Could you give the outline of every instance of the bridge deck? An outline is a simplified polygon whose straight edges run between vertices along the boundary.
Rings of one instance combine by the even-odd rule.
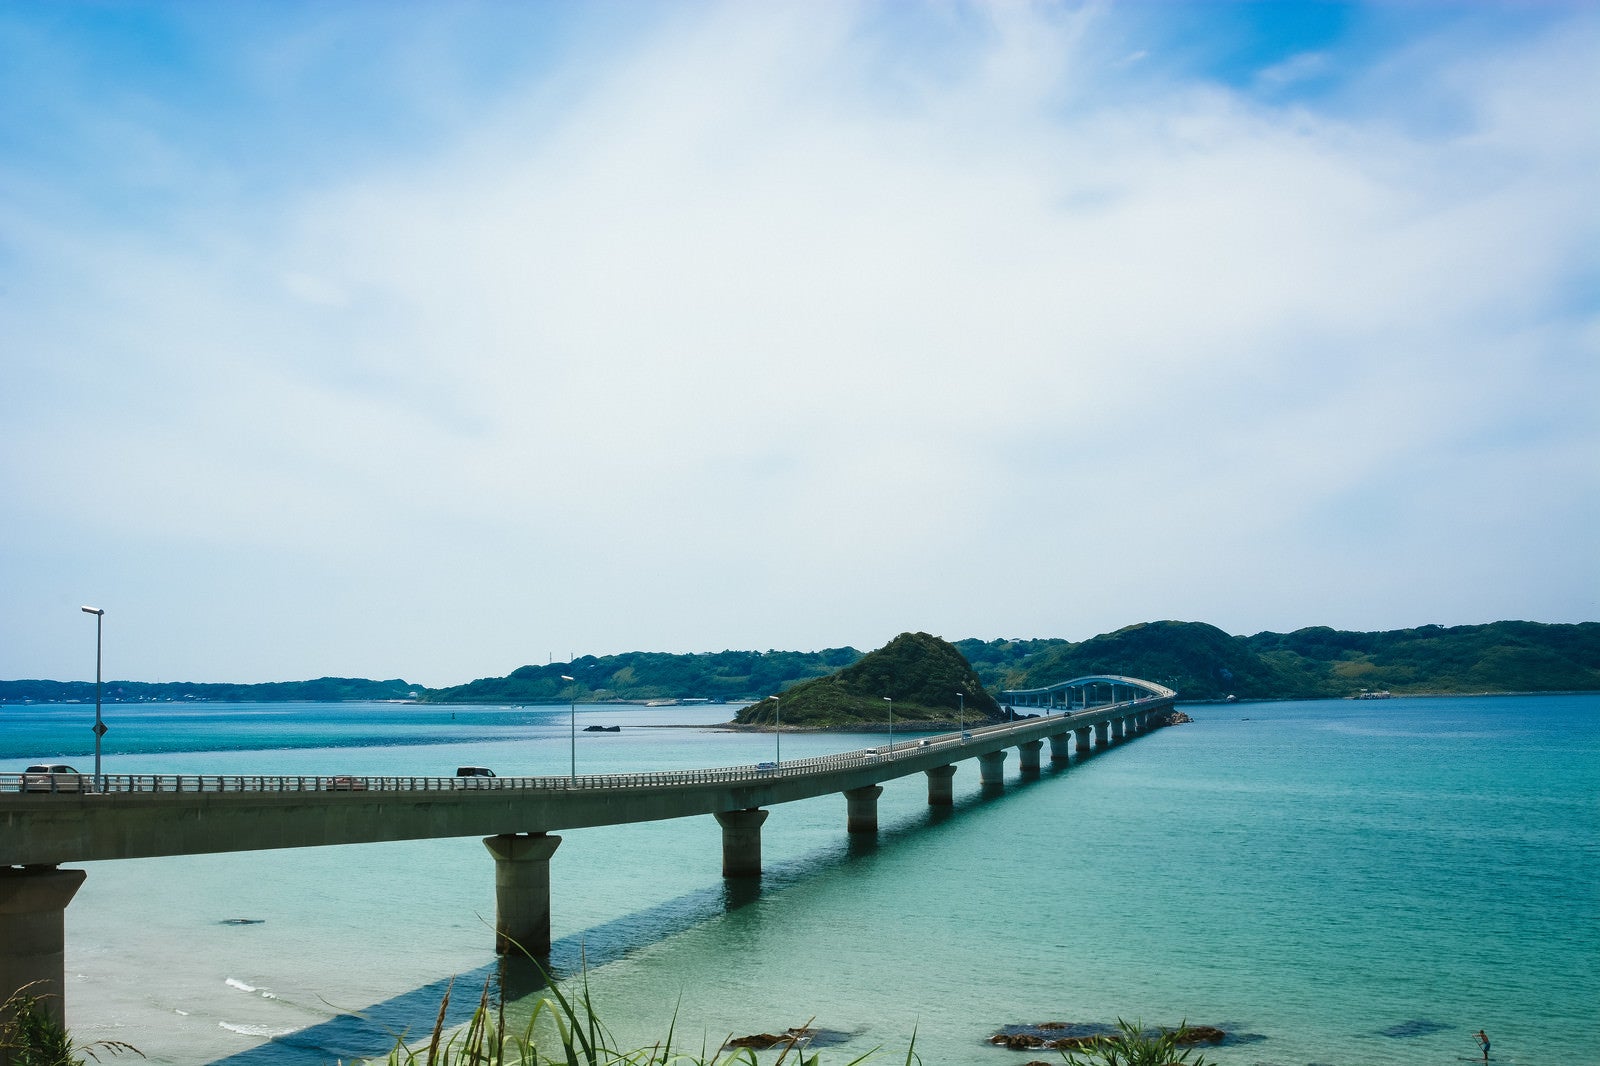
[[[0,867],[170,855],[315,846],[435,837],[532,833],[750,809],[861,788],[1169,705],[1171,696],[1153,695],[1129,702],[978,727],[969,730],[810,759],[712,769],[558,777],[467,778],[226,775],[125,775],[81,776],[74,791],[30,791],[26,774],[0,774]]]

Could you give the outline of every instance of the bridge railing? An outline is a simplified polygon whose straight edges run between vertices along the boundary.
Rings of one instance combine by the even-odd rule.
[[[577,790],[625,789],[702,784],[726,784],[879,763],[886,756],[867,751],[773,764],[757,764],[709,769],[566,776],[442,777],[410,776],[212,774],[102,774],[97,781],[93,774],[50,774],[0,773],[0,793],[77,795],[90,794],[364,792],[457,792],[483,790],[528,790],[554,792]]]
[[[878,765],[945,748],[958,750],[971,740],[1036,725],[1043,718],[1073,719],[1105,711],[1105,704],[1084,709],[1033,715],[1013,721],[976,725],[957,733],[902,737],[875,747],[795,760],[718,768],[568,776],[448,777],[407,776],[215,774],[101,774],[97,780],[93,774],[0,773],[0,795],[157,794],[161,793],[456,792],[479,790],[515,790],[559,793],[575,790],[631,789],[702,784],[734,784]],[[1131,709],[1163,699],[1153,695],[1116,705]]]

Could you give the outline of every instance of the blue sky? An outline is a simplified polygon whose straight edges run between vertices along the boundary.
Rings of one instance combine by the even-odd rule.
[[[107,676],[140,680],[269,681],[344,674],[448,685],[574,654],[880,645],[906,629],[957,637],[1086,637],[1141,620],[1206,620],[1231,632],[1600,619],[1600,120],[1600,13],[1575,3],[108,3],[0,1],[0,656],[0,678],[92,676],[92,604],[105,608]]]

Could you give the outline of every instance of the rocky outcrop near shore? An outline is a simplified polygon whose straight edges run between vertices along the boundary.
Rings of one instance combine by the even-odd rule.
[[[1097,1023],[1044,1022],[1032,1025],[1008,1026],[988,1038],[988,1043],[1014,1050],[1045,1050],[1068,1051],[1087,1049],[1097,1044],[1119,1042],[1125,1038],[1124,1032],[1114,1026]],[[1228,1035],[1223,1029],[1213,1026],[1184,1024],[1174,1029],[1163,1027],[1147,1031],[1146,1035],[1168,1037],[1178,1046],[1218,1045],[1228,1041]]]

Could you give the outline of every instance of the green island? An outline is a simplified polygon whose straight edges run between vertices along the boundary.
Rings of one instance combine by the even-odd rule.
[[[448,704],[507,704],[698,701],[745,704],[779,694],[784,726],[823,728],[863,717],[883,718],[882,697],[892,697],[897,717],[943,724],[959,716],[959,690],[968,713],[980,718],[1001,713],[993,698],[1003,690],[1039,687],[1086,674],[1120,674],[1158,682],[1178,691],[1180,701],[1317,699],[1391,695],[1600,691],[1600,622],[1553,624],[1517,621],[1449,627],[1431,625],[1383,632],[1350,632],[1321,627],[1238,636],[1202,622],[1143,622],[1077,642],[1060,639],[965,639],[947,642],[923,633],[904,633],[870,656],[848,646],[817,651],[727,651],[693,654],[641,652],[581,657],[571,662],[523,666],[506,675],[433,690],[400,680],[333,678],[263,684],[106,682],[105,701],[335,702],[404,700]],[[0,703],[94,701],[93,681],[0,680]],[[750,724],[761,724],[768,711],[751,713]]]

